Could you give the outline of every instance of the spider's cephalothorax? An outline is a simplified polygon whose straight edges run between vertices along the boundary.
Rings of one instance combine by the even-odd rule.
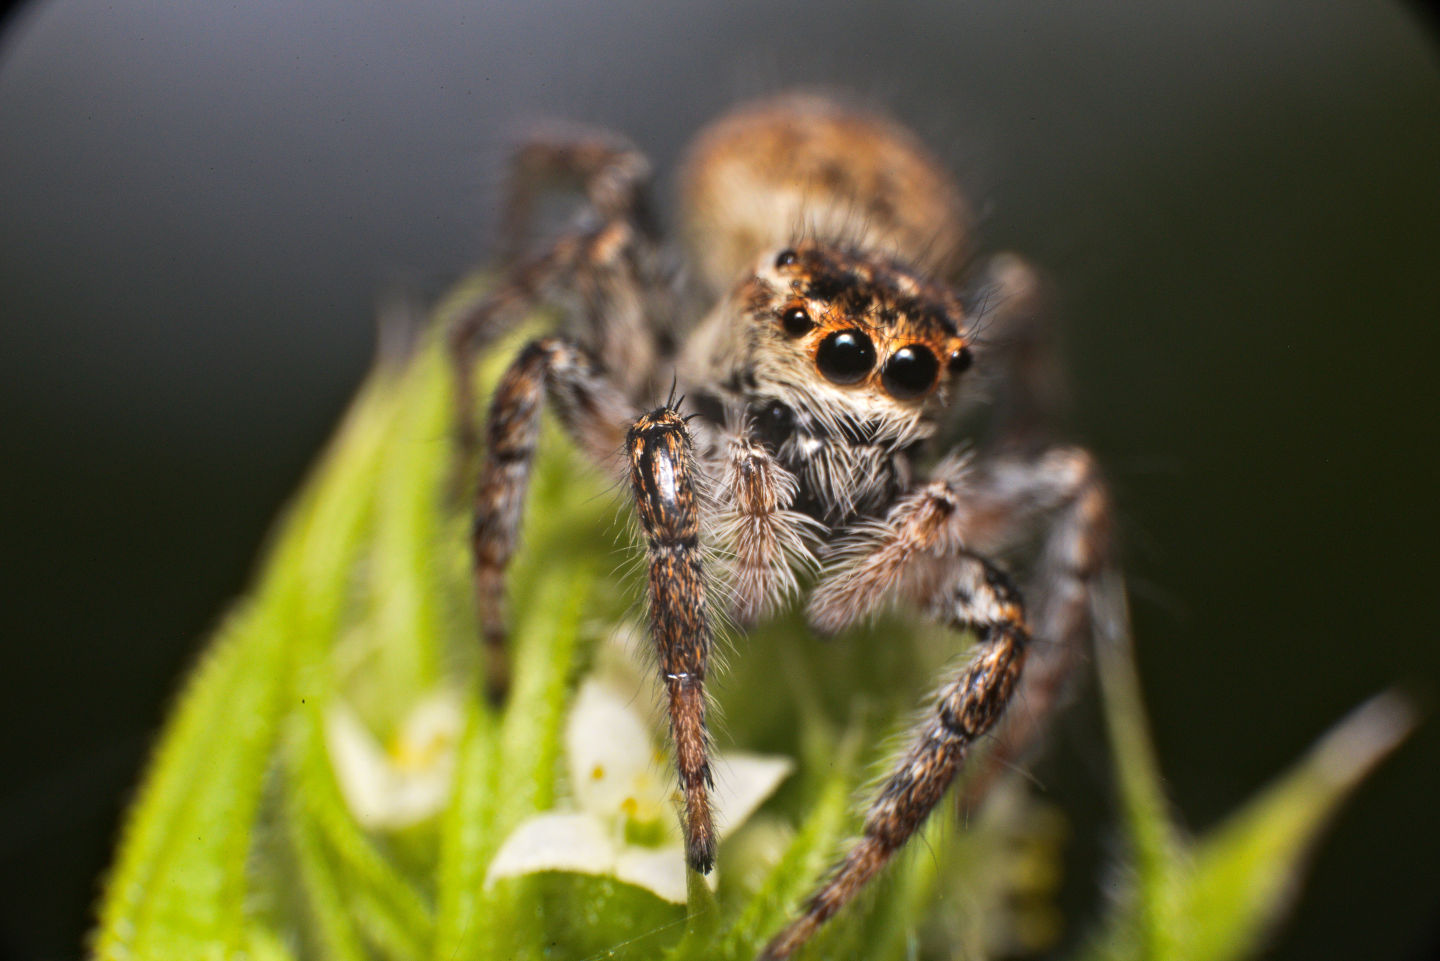
[[[969,660],[939,686],[931,708],[868,809],[863,834],[763,955],[786,958],[859,891],[911,837],[947,790],[975,741],[998,729],[990,769],[1025,746],[1092,628],[1093,599],[1108,564],[1109,500],[1087,453],[1037,443],[1036,423],[1051,390],[1035,331],[1033,274],[1013,255],[969,266],[966,204],[943,169],[910,133],[884,117],[813,95],[790,94],[741,107],[700,132],[680,176],[692,288],[714,303],[687,325],[682,279],[645,213],[648,163],[615,135],[585,129],[537,138],[519,151],[506,228],[519,239],[536,189],[549,179],[571,180],[584,189],[590,208],[577,227],[534,255],[513,260],[506,281],[453,329],[463,460],[476,448],[467,376],[476,350],[542,300],[569,304],[572,329],[530,343],[505,372],[490,405],[472,534],[476,594],[492,698],[506,694],[504,572],[513,551],[544,400],[583,449],[609,470],[622,450],[647,559],[650,631],[666,699],[681,791],[687,861],[708,872],[715,858],[705,688],[717,603],[737,625],[747,626],[799,592],[798,570],[815,572],[804,609],[814,630],[832,633],[896,602],[979,639]],[[990,442],[979,452],[941,456],[925,477],[920,449],[949,425],[966,382],[987,367],[999,399]],[[1028,606],[1007,570],[991,559],[1038,540],[1025,570]],[[677,382],[688,399],[683,413],[672,399],[644,414],[654,391]],[[988,306],[972,317],[953,284],[958,278]],[[1027,711],[1004,715],[1017,695]]]
[[[715,426],[734,427],[741,411],[749,433],[796,478],[800,491],[794,506],[836,532],[857,517],[880,514],[911,482],[911,453],[934,432],[936,418],[972,361],[963,310],[955,293],[891,262],[851,250],[804,242],[764,257],[691,339],[679,366],[688,383],[699,384],[691,398],[700,416]]]

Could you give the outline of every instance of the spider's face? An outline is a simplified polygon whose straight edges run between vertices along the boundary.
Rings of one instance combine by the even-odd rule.
[[[878,258],[811,243],[771,253],[741,293],[755,387],[751,396],[773,398],[849,434],[857,427],[874,440],[902,443],[925,436],[932,413],[945,405],[972,358],[962,307],[955,293]]]

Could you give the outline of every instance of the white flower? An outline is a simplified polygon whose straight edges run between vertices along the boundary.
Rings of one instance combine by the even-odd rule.
[[[583,683],[568,721],[566,733],[567,761],[571,787],[578,810],[545,812],[522,823],[506,838],[489,867],[486,882],[539,871],[563,871],[611,876],[647,889],[669,902],[686,902],[685,858],[675,808],[674,775],[642,719],[621,694],[593,679]],[[793,764],[785,758],[730,753],[714,759],[716,787],[710,799],[719,837],[723,838],[746,820],[790,772]]]
[[[421,699],[400,724],[388,745],[384,748],[345,702],[337,700],[325,714],[325,740],[340,790],[358,823],[370,829],[398,829],[414,825],[438,813],[448,800],[455,765],[456,747],[463,723],[463,708],[454,691],[442,691]]]

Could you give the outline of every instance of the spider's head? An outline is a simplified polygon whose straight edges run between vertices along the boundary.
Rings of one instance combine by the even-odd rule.
[[[934,413],[947,404],[973,357],[963,308],[956,293],[886,260],[817,243],[802,243],[768,255],[739,291],[745,329],[745,365],[753,374],[751,397],[776,400],[843,434],[859,433],[876,442],[899,447],[930,434]]]

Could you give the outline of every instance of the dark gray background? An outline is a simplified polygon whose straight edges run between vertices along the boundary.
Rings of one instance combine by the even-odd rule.
[[[1440,671],[1435,510],[1440,289],[1440,76],[1426,38],[1405,8],[1374,2],[1102,2],[639,3],[249,2],[46,0],[11,16],[0,52],[0,502],[5,596],[1,605],[0,954],[74,957],[117,816],[175,683],[225,604],[242,589],[267,527],[367,368],[376,298],[389,289],[429,294],[487,253],[506,138],[526,119],[558,115],[618,126],[670,171],[687,134],[738,97],[801,81],[839,83],[890,105],[944,153],[982,205],[984,244],[1021,250],[1049,271],[1059,292],[1076,398],[1074,433],[1101,452],[1122,503],[1142,670],[1169,786],[1189,824],[1201,830],[1244,800],[1357,701],[1396,681],[1432,697]],[[1440,725],[1434,717],[1344,812],[1273,958],[1417,958],[1433,944],[1440,905]],[[1092,711],[1081,707],[1064,727],[1039,776],[1076,817],[1076,868],[1067,896],[1082,910],[1095,898],[1090,860],[1106,852],[1108,785]]]

